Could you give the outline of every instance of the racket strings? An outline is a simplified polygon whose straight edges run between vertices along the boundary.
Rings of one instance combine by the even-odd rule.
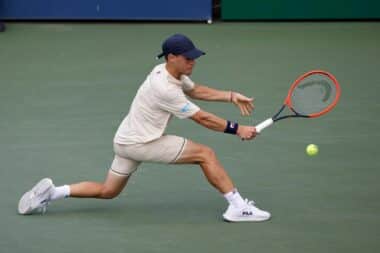
[[[299,114],[308,115],[319,113],[325,110],[333,103],[335,98],[337,94],[337,90],[334,82],[327,76],[320,74],[314,74],[307,77],[298,84],[294,89],[291,95],[292,108]]]

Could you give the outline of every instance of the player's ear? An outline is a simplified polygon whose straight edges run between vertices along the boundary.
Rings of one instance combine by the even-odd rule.
[[[165,57],[167,57],[166,60],[167,58],[167,62],[173,62],[176,58],[176,56],[175,55],[170,53],[171,54],[169,54]]]

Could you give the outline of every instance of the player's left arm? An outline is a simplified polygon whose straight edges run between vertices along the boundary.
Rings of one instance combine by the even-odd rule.
[[[236,105],[240,110],[242,115],[246,116],[250,114],[254,108],[253,101],[254,99],[245,96],[237,92],[231,91],[226,91],[214,89],[203,85],[195,84],[194,85],[193,89],[184,92],[191,98],[200,100],[211,101],[230,102]]]

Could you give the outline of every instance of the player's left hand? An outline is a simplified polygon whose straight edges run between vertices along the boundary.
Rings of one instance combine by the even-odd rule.
[[[232,103],[239,107],[240,111],[243,116],[247,116],[251,114],[254,108],[253,102],[254,100],[254,98],[249,98],[237,92],[232,92],[231,97]]]

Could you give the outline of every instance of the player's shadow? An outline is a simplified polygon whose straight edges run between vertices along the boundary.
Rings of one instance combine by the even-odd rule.
[[[158,201],[129,201],[96,200],[77,202],[71,205],[62,202],[57,205],[53,204],[45,215],[51,218],[58,217],[62,218],[67,217],[86,219],[106,220],[109,222],[125,223],[127,225],[156,224],[181,223],[206,223],[215,220],[221,219],[221,215],[225,208],[222,201],[214,200],[213,201],[202,199],[177,202],[175,200],[162,202]]]

